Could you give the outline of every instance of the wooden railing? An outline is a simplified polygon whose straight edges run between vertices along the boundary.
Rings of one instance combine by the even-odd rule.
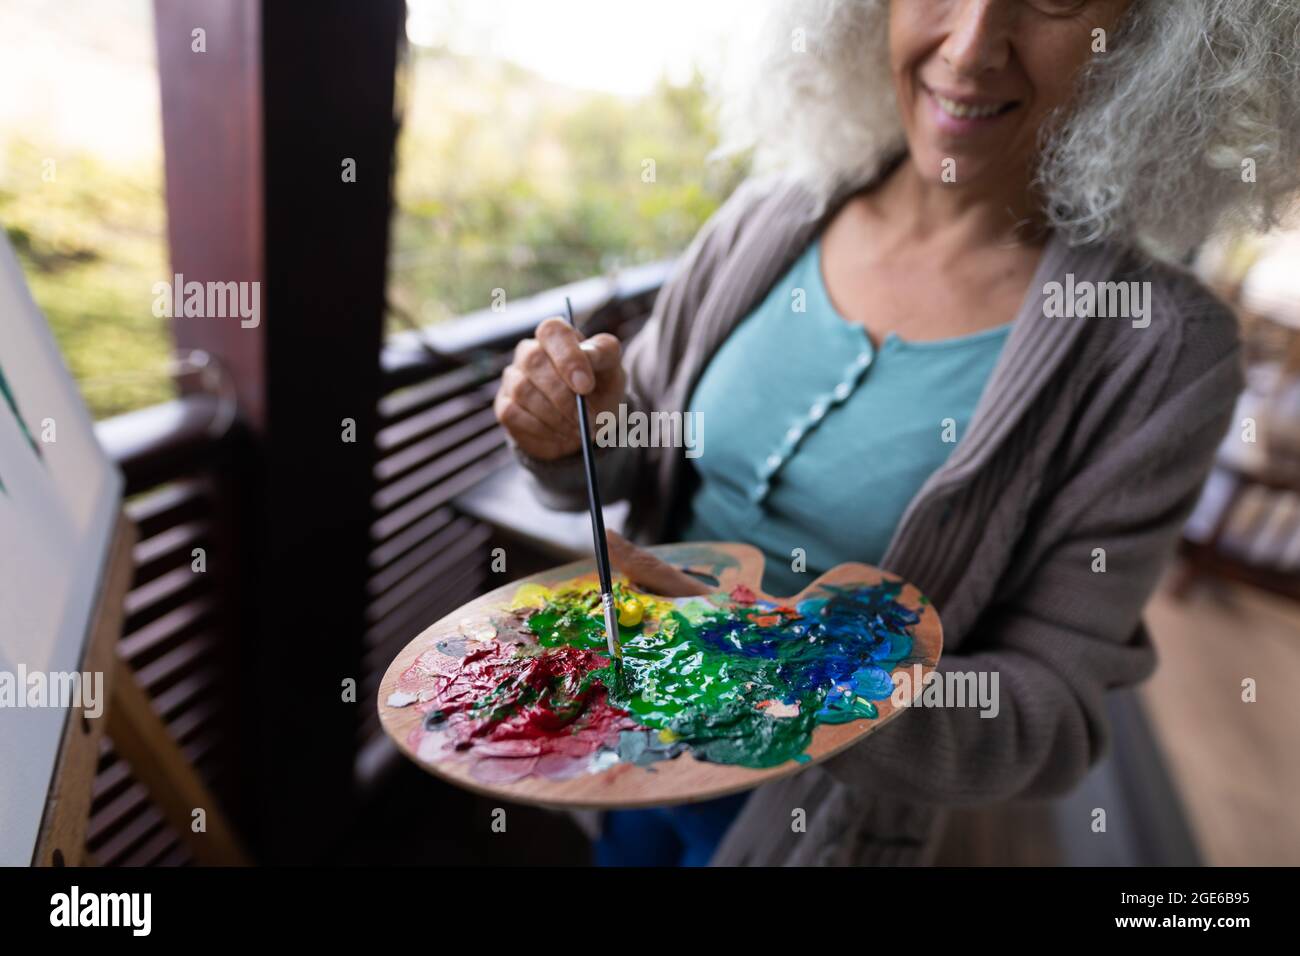
[[[480,593],[487,580],[489,530],[454,508],[453,499],[504,464],[509,454],[491,408],[498,378],[516,344],[545,317],[558,313],[567,294],[588,332],[609,331],[628,339],[646,318],[671,263],[656,263],[606,279],[589,280],[424,330],[392,336],[381,357],[383,373],[371,508],[373,513],[368,580],[356,582],[368,600],[356,738],[338,745],[352,748],[361,786],[377,786],[394,755],[377,726],[375,695],[379,679],[397,650],[426,626]],[[239,541],[231,531],[240,499],[240,450],[247,438],[237,422],[225,427],[217,398],[196,394],[99,423],[98,435],[127,478],[127,511],[141,530],[121,649],[180,744],[236,822],[241,816],[243,765],[234,743],[245,694],[233,638],[249,610],[237,576],[224,571],[240,564]],[[189,852],[106,740],[96,780],[87,846],[100,865],[184,864]],[[195,571],[196,549],[201,549],[203,571]]]
[[[99,437],[126,477],[127,513],[139,528],[140,539],[134,550],[135,574],[127,597],[124,630],[119,647],[177,742],[218,796],[227,804],[236,803],[236,758],[231,742],[238,675],[228,652],[234,600],[229,578],[218,570],[229,565],[228,510],[233,490],[228,483],[232,433],[213,431],[219,420],[214,397],[195,395],[107,420],[98,426]],[[102,865],[144,865],[188,862],[190,853],[105,737],[94,789],[86,843],[92,858]]]

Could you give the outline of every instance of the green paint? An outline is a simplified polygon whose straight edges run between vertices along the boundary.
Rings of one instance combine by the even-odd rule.
[[[591,675],[605,684],[610,702],[657,735],[627,734],[620,744],[621,757],[640,763],[677,752],[684,743],[702,760],[760,768],[802,757],[817,723],[840,723],[879,716],[872,699],[886,699],[892,690],[889,672],[911,652],[910,628],[918,616],[895,601],[901,585],[890,581],[873,587],[833,588],[790,609],[764,602],[751,606],[717,606],[696,598],[660,615],[647,613],[640,625],[619,627],[624,657],[624,678],[616,683],[612,666],[597,670]],[[597,593],[589,589],[563,591],[528,618],[528,627],[539,643],[548,648],[567,645],[599,652],[606,646]],[[616,583],[616,599],[638,596]]]
[[[41,459],[41,449],[35,438],[28,427],[19,410],[16,398],[12,391],[2,368],[0,368],[0,396],[4,401],[37,457]],[[7,493],[7,489],[2,480],[0,480],[0,492]]]

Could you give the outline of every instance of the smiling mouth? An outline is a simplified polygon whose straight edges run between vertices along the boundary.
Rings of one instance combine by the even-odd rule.
[[[926,87],[926,91],[943,112],[952,118],[960,120],[978,120],[994,118],[1008,113],[1019,105],[1018,101],[1010,101],[986,103],[973,103],[954,100]]]

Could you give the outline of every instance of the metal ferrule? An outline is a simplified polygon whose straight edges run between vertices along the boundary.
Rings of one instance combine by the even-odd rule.
[[[612,594],[607,593],[602,595],[602,600],[606,624],[608,648],[611,658],[618,663],[623,659],[618,637],[618,629],[617,608]]]

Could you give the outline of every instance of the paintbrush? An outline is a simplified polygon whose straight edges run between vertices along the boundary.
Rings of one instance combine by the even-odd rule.
[[[617,608],[613,597],[609,556],[603,520],[602,505],[598,482],[595,457],[589,425],[586,401],[582,394],[576,394],[578,418],[592,527],[594,548],[599,579],[606,630],[608,651],[617,674],[622,675],[622,652],[619,640]],[[571,326],[578,331],[569,298],[565,297],[566,318]]]

